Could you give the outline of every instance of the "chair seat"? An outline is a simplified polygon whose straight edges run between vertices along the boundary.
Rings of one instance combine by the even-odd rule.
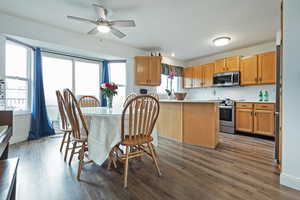
[[[131,140],[128,135],[126,135],[124,140],[120,143],[123,145],[131,146],[132,145],[138,145],[148,143],[153,141],[153,138],[150,136],[141,136],[141,135],[134,137],[132,135]]]

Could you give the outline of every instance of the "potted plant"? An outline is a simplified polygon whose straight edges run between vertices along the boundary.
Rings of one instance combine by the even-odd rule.
[[[113,96],[117,95],[117,91],[118,87],[115,83],[111,82],[112,83],[106,82],[102,84],[101,84],[100,88],[102,97],[103,96],[106,97],[107,101],[107,106],[108,108],[112,108]]]
[[[175,76],[176,76],[176,72],[172,71],[171,71],[168,76],[168,79],[170,79],[170,89],[165,89],[165,90],[167,93],[169,99],[171,99],[172,91],[172,82]]]

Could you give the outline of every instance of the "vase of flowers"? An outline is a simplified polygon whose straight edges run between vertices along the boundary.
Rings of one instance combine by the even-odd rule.
[[[172,89],[173,91],[172,87],[172,84],[173,80],[176,75],[176,72],[172,71],[171,71],[168,76],[168,79],[170,79],[170,88],[168,89],[169,88],[165,89],[165,90],[168,96],[168,100],[169,99],[173,98],[171,97],[172,95]]]
[[[112,108],[113,98],[116,94],[117,96],[117,91],[118,87],[115,83],[111,82],[112,83],[106,82],[102,84],[101,84],[100,88],[102,97],[103,96],[106,97],[107,101],[107,106],[108,108]]]

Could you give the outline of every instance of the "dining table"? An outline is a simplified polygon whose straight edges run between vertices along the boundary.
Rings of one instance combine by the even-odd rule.
[[[121,124],[123,109],[121,106],[116,106],[112,108],[102,107],[85,107],[81,108],[82,113],[86,120],[89,132],[88,139],[88,156],[90,160],[99,165],[101,165],[105,162],[109,155],[109,154],[114,146],[121,142]],[[152,134],[153,140],[152,142],[154,146],[158,146],[158,135],[157,130],[158,129],[154,128]],[[125,120],[129,120],[126,117],[125,115]]]

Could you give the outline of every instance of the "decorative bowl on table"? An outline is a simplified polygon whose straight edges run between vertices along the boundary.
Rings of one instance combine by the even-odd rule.
[[[186,92],[177,92],[173,93],[175,94],[177,100],[184,100],[187,94]]]

